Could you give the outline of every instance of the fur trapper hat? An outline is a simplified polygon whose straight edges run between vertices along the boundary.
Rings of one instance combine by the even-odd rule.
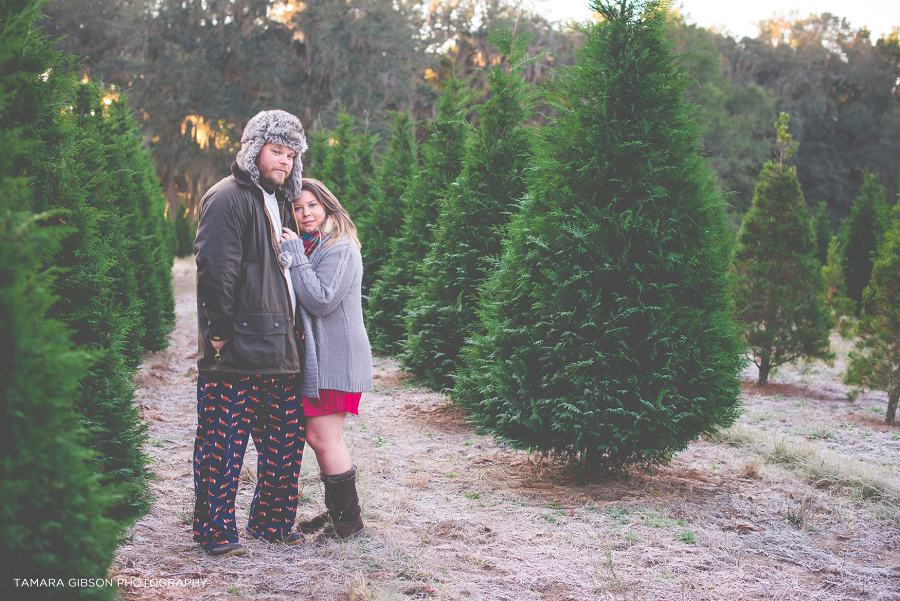
[[[307,150],[307,144],[303,126],[297,117],[283,110],[269,110],[260,112],[248,121],[243,131],[241,139],[241,147],[236,156],[237,167],[248,174],[254,183],[259,184],[259,170],[256,164],[257,157],[265,144],[270,143],[291,148],[295,153],[291,173],[281,188],[288,201],[293,201],[301,192],[302,169],[301,154]]]

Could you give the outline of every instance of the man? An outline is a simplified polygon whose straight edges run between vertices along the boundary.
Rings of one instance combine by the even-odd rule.
[[[246,530],[252,537],[290,544],[300,541],[301,534],[291,532],[296,514],[298,479],[305,440],[304,423],[299,395],[301,366],[294,321],[296,301],[291,284],[277,260],[282,225],[295,228],[289,204],[301,191],[301,155],[307,146],[302,124],[296,117],[282,110],[259,112],[246,124],[231,175],[214,185],[201,200],[199,222],[194,247],[197,265],[198,329],[198,421],[194,454],[195,506],[193,516],[193,537],[211,556],[242,555],[235,518],[235,501],[244,452],[251,432],[258,455],[257,482]]]

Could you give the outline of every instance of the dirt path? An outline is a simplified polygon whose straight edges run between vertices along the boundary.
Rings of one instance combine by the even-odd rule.
[[[470,429],[440,395],[409,385],[392,359],[376,358],[376,388],[363,396],[360,416],[347,420],[346,439],[360,471],[359,482],[368,537],[350,543],[285,547],[245,539],[246,556],[212,559],[191,541],[189,524],[192,501],[191,453],[195,420],[195,313],[193,261],[177,260],[174,268],[178,324],[169,350],[148,357],[139,375],[138,401],[151,430],[146,452],[154,459],[156,503],[121,548],[114,569],[123,599],[268,600],[436,599],[449,600],[707,600],[782,599],[900,601],[900,496],[880,502],[856,500],[874,494],[852,480],[834,482],[823,467],[875,479],[890,491],[900,490],[900,429],[881,426],[884,398],[866,394],[851,405],[834,377],[840,366],[779,374],[765,391],[746,384],[746,412],[738,427],[714,441],[698,441],[666,467],[619,481],[580,486],[566,467],[504,448]],[[322,495],[311,450],[307,450],[301,481],[301,516],[321,511]],[[256,455],[249,446],[238,501],[239,521],[246,520]]]

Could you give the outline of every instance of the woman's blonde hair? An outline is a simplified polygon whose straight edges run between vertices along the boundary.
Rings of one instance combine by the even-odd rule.
[[[345,235],[359,247],[361,247],[356,228],[345,209],[337,199],[322,182],[312,178],[303,178],[301,190],[309,190],[326,210],[326,220],[322,227],[322,235],[331,233],[330,238],[325,242],[324,247],[330,246],[339,240]]]

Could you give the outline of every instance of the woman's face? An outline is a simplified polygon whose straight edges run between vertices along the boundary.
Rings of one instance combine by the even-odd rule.
[[[311,191],[307,190],[303,190],[300,195],[292,204],[296,222],[301,233],[311,233],[319,229],[325,221],[326,215],[326,210]]]

